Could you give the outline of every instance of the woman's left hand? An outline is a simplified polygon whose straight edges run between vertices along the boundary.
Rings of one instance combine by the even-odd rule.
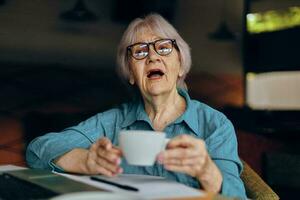
[[[167,170],[185,173],[197,179],[205,190],[213,192],[219,192],[221,188],[222,180],[222,176],[220,171],[213,161],[211,159],[206,149],[205,142],[201,140],[188,135],[179,135],[169,141],[167,145],[166,150],[160,153],[157,158],[160,163],[164,165]]]

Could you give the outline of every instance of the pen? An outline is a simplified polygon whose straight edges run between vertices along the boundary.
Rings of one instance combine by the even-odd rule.
[[[133,191],[139,191],[139,189],[128,185],[123,185],[115,182],[109,181],[105,179],[103,179],[99,177],[91,176],[90,179],[96,181],[104,183],[118,187],[122,189]]]

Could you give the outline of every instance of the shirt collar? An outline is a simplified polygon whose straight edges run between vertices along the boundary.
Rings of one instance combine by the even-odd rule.
[[[191,100],[187,90],[178,88],[178,91],[181,96],[185,99],[186,103],[186,109],[184,113],[174,122],[175,124],[184,121],[194,133],[195,135],[199,135],[198,130],[199,132],[198,116],[197,107],[194,101]]]
[[[149,123],[151,125],[150,119],[149,118],[145,111],[144,104],[142,98],[138,98],[135,102],[131,104],[127,113],[126,114],[125,119],[121,125],[122,129],[127,127],[134,123],[136,121],[145,121]]]
[[[198,120],[197,109],[195,104],[190,98],[187,91],[183,89],[178,88],[178,91],[181,96],[185,98],[186,104],[186,109],[184,113],[178,118],[175,120],[174,124],[176,124],[180,123],[184,121],[194,133],[195,135],[199,135],[198,131],[199,129]],[[121,125],[122,129],[127,127],[134,123],[136,121],[146,121],[151,127],[151,123],[149,118],[145,111],[144,104],[142,98],[139,98],[134,104],[133,102],[131,107],[130,105],[128,112],[125,117],[125,119]]]

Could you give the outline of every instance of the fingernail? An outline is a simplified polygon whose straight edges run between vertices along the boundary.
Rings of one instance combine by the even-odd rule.
[[[123,173],[123,168],[119,168],[118,171],[118,173]]]
[[[119,158],[116,159],[116,164],[119,165],[121,164],[121,159]]]
[[[163,157],[160,153],[157,158],[158,161],[161,165],[163,162]]]

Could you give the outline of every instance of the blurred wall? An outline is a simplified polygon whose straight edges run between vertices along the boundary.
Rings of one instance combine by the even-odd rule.
[[[115,9],[115,1],[105,0],[85,0],[88,8],[96,14],[100,18],[97,22],[89,23],[67,22],[60,19],[59,16],[62,12],[73,8],[75,0],[53,1],[29,0],[6,0],[4,4],[0,6],[0,63],[35,64],[61,64],[76,67],[100,67],[107,68],[115,66],[115,57],[116,49],[122,33],[126,25],[112,20],[112,14]],[[193,66],[192,71],[202,71],[216,73],[229,73],[240,74],[242,71],[240,37],[241,30],[243,1],[237,0],[230,0],[225,1],[221,0],[203,1],[199,0],[177,0],[177,4],[175,7],[174,25],[182,36],[190,45],[192,50]],[[222,42],[209,39],[208,35],[217,29],[219,22],[223,17],[228,24],[228,26],[237,36],[237,40]],[[2,64],[1,68],[6,67]]]
[[[178,20],[178,28],[189,43],[192,49],[193,63],[193,69],[199,71],[203,71],[215,73],[229,73],[240,74],[242,71],[241,48],[242,15],[243,1],[237,0],[215,0],[209,1],[181,0],[179,3],[179,8],[177,20]],[[232,41],[218,41],[210,39],[208,36],[217,29],[222,19],[227,23],[228,27],[236,36],[236,40]]]

